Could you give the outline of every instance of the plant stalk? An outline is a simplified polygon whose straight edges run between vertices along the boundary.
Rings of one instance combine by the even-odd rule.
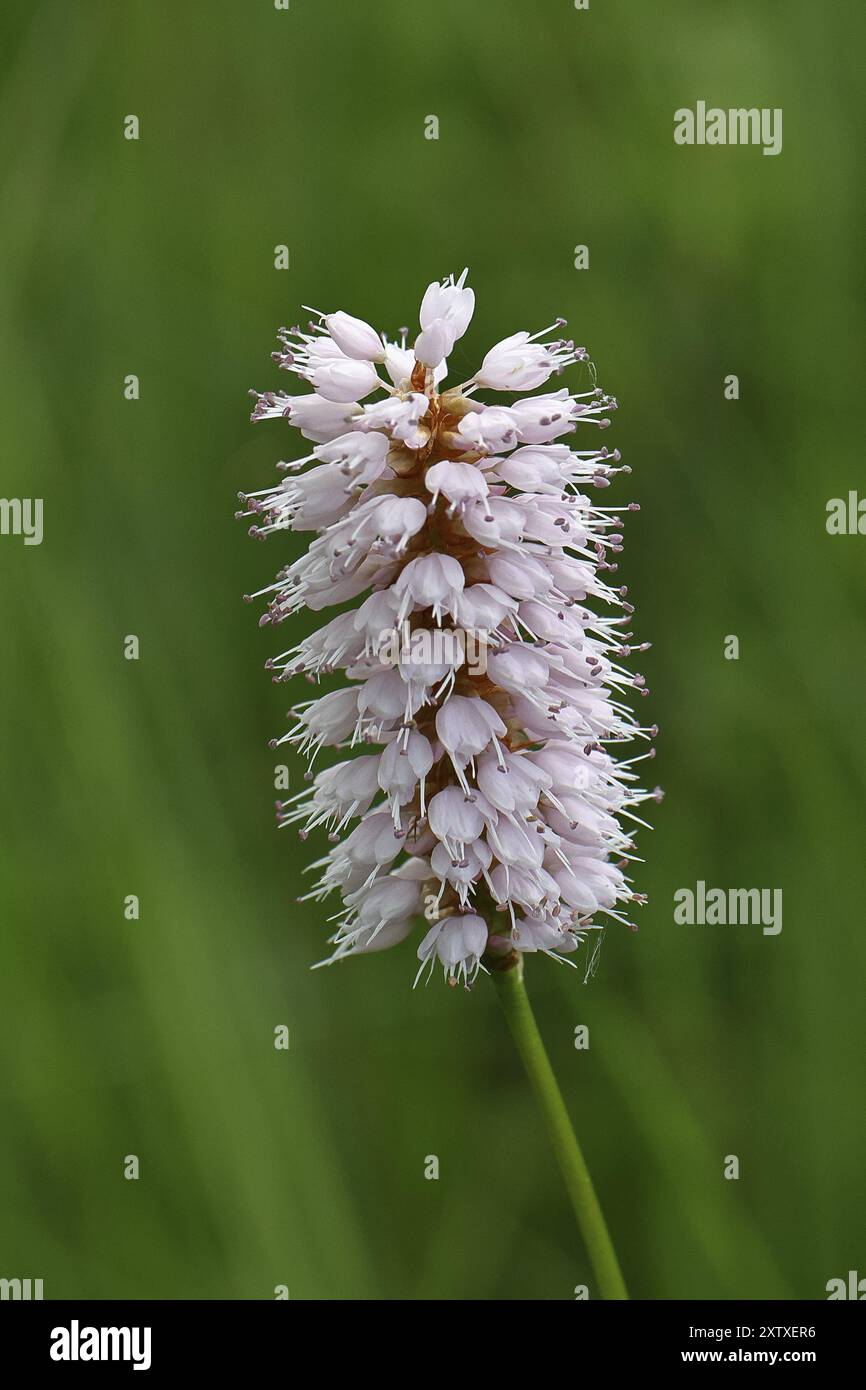
[[[491,974],[510,1029],[546,1123],[552,1144],[590,1259],[601,1297],[607,1300],[627,1300],[628,1294],[603,1213],[532,1010],[524,983],[522,957],[518,956],[516,962],[504,968],[493,968]]]

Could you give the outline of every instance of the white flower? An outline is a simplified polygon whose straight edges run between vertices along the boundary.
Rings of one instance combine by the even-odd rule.
[[[356,401],[337,403],[326,399],[316,394],[298,397],[276,396],[271,392],[259,397],[252,416],[254,421],[279,415],[287,417],[292,425],[296,426],[306,438],[319,442],[329,441],[344,433],[361,411]]]
[[[563,484],[563,466],[571,459],[570,451],[563,445],[531,445],[519,448],[506,458],[489,460],[494,466],[490,471],[495,479],[503,482],[522,492],[540,494],[549,492],[558,497],[562,496]]]
[[[516,601],[493,585],[485,583],[478,583],[466,588],[457,597],[453,611],[453,616],[464,629],[484,633],[491,633],[501,626],[511,614],[516,611],[518,606]]]
[[[401,806],[412,800],[420,783],[421,791],[421,805],[423,801],[424,782],[434,763],[434,754],[430,743],[424,736],[410,729],[407,736],[398,735],[387,747],[377,762],[376,774],[379,787],[391,798],[392,803]]]
[[[436,839],[459,859],[463,857],[465,847],[478,840],[485,827],[485,820],[478,801],[468,797],[459,786],[447,786],[432,798],[428,807],[428,824]]]
[[[442,493],[456,509],[467,502],[483,499],[488,495],[489,489],[484,474],[473,465],[456,461],[443,461],[431,466],[427,471],[425,478],[425,486],[433,495],[434,503]]]
[[[435,319],[417,337],[414,347],[414,354],[417,361],[432,369],[442,362],[450,353],[454,344],[454,334],[451,325],[444,319]]]
[[[383,540],[398,553],[404,550],[411,538],[421,531],[427,520],[427,510],[422,501],[416,498],[386,496],[375,504],[374,514],[371,518],[370,529],[377,539]]]
[[[325,463],[338,464],[340,473],[354,483],[361,485],[375,481],[385,470],[390,441],[387,435],[373,433],[363,434],[357,431],[341,435],[332,441],[318,446],[314,451],[315,457]]]
[[[282,329],[276,363],[316,387],[311,395],[257,394],[253,419],[285,418],[315,444],[311,452],[281,465],[282,481],[242,498],[252,534],[263,539],[285,530],[316,532],[309,548],[260,593],[268,605],[261,622],[275,627],[297,612],[358,602],[266,663],[275,681],[343,673],[345,685],[295,707],[292,727],[272,744],[289,743],[312,762],[323,747],[343,750],[341,757],[277,809],[279,825],[331,834],[310,898],[339,893],[344,908],[331,916],[333,960],[377,951],[415,937],[421,974],[440,963],[448,980],[470,985],[480,971],[527,951],[568,959],[605,920],[626,924],[639,897],[628,876],[637,806],[650,795],[636,787],[635,759],[616,761],[624,740],[654,736],[629,712],[625,692],[647,694],[642,676],[632,676],[623,663],[635,651],[625,590],[611,580],[622,543],[620,508],[598,508],[588,494],[624,471],[617,451],[578,447],[571,437],[586,426],[604,429],[617,402],[597,388],[520,397],[507,406],[483,403],[477,390],[527,392],[587,355],[560,337],[520,332],[498,342],[464,385],[441,390],[449,353],[470,324],[475,304],[464,274],[427,287],[413,352],[402,329],[396,342],[346,312],[318,314],[308,330]]]
[[[458,433],[466,449],[472,446],[485,453],[492,453],[513,448],[518,439],[518,419],[509,407],[493,406],[475,410],[462,417],[458,427]]]
[[[369,362],[385,360],[385,349],[381,338],[369,324],[342,311],[325,316],[324,323],[331,337],[342,353],[351,358]]]
[[[429,430],[420,426],[420,422],[429,411],[429,400],[423,393],[411,392],[406,397],[394,396],[380,402],[365,406],[356,427],[361,430],[383,430],[389,435],[392,442],[400,442],[411,448],[422,448],[429,440]]]
[[[422,964],[421,969],[437,957],[444,967],[446,978],[452,981],[462,979],[471,984],[480,967],[480,961],[487,944],[488,928],[482,917],[468,913],[449,917],[433,926],[423,940],[418,950],[418,957]]]
[[[441,744],[448,752],[457,768],[462,770],[470,760],[484,751],[497,736],[502,737],[507,733],[506,726],[493,708],[484,699],[453,694],[441,704],[435,715],[435,728]]]
[[[487,571],[490,581],[504,592],[518,599],[537,598],[554,588],[554,578],[544,560],[528,552],[493,554],[487,558]]]
[[[457,281],[451,275],[441,282],[432,282],[426,290],[422,300],[419,316],[422,329],[426,329],[439,319],[448,323],[455,341],[464,335],[474,313],[475,301],[474,291],[465,285],[469,269],[465,269]]]
[[[359,401],[377,389],[381,384],[378,374],[370,362],[344,358],[325,361],[311,372],[310,379],[316,391],[327,400],[341,403]]]
[[[444,607],[450,611],[457,596],[463,589],[465,581],[464,571],[458,560],[449,555],[436,552],[411,560],[400,573],[394,585],[394,592],[401,597],[399,616],[401,621],[411,609],[421,609],[432,608],[434,618],[438,619]]]
[[[457,339],[463,336],[473,315],[475,301],[474,292],[464,286],[468,271],[465,270],[456,284],[451,276],[441,283],[434,282],[429,286],[423,298],[419,314],[422,330],[415,342],[414,350],[416,359],[428,368],[434,369],[450,354]]]
[[[552,373],[562,371],[567,365],[586,356],[584,348],[575,350],[573,343],[559,340],[545,344],[537,340],[552,329],[534,335],[521,331],[503,340],[488,351],[474,380],[478,385],[501,391],[531,390],[547,381]],[[551,328],[559,328],[565,322],[559,319]]]

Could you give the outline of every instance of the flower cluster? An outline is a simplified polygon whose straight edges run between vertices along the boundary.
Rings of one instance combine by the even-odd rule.
[[[473,378],[446,389],[447,358],[473,317],[474,297],[464,275],[428,286],[420,308],[421,330],[410,349],[405,329],[394,342],[347,313],[317,314],[306,330],[282,329],[275,361],[313,386],[312,394],[256,393],[252,419],[285,418],[314,446],[304,458],[278,465],[285,475],[276,486],[241,497],[256,538],[287,529],[317,533],[305,555],[283,569],[269,588],[263,623],[276,626],[303,609],[341,608],[324,626],[267,663],[278,682],[302,672],[315,682],[341,671],[349,681],[293,709],[293,726],[270,746],[291,743],[313,762],[321,747],[358,751],[308,779],[310,786],[277,807],[280,825],[328,829],[332,848],[317,864],[312,899],[340,893],[331,960],[384,949],[419,931],[419,974],[439,961],[449,981],[471,983],[482,965],[521,951],[567,957],[608,917],[629,925],[630,904],[642,901],[628,880],[636,806],[652,794],[635,787],[634,761],[616,761],[610,745],[656,732],[638,725],[621,695],[629,686],[646,695],[645,682],[620,664],[633,650],[626,589],[609,584],[623,539],[615,508],[595,506],[583,488],[605,489],[623,468],[618,451],[572,448],[577,426],[604,429],[617,402],[596,387],[586,351],[561,336],[562,318],[542,333],[517,332],[491,348]],[[467,666],[464,642],[405,644],[385,662],[383,645],[397,630],[412,634],[471,633],[486,659]],[[522,396],[580,361],[590,389]],[[478,388],[519,395],[508,405],[482,403]]]

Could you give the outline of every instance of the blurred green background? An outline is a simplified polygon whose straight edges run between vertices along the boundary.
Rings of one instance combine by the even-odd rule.
[[[533,958],[527,980],[636,1297],[824,1298],[827,1279],[866,1267],[864,1172],[864,653],[863,538],[826,535],[825,504],[863,479],[862,167],[862,9],[785,0],[573,6],[570,0],[445,0],[433,7],[337,0],[114,4],[17,1],[0,19],[0,388],[4,495],[45,498],[45,543],[0,538],[3,608],[0,1276],[43,1277],[46,1297],[269,1298],[280,1283],[296,1298],[568,1299],[591,1275],[557,1172],[487,981],[469,995],[435,982],[414,992],[411,947],[309,974],[324,948],[324,910],[294,903],[314,850],[274,828],[271,734],[283,732],[289,697],[261,669],[275,644],[241,600],[298,550],[291,538],[255,546],[232,518],[237,490],[265,487],[296,440],[280,423],[249,425],[246,389],[287,386],[268,355],[301,304],[347,309],[391,331],[414,322],[425,284],[469,264],[479,309],[453,361],[470,372],[490,342],[563,313],[622,406],[608,437],[635,470],[607,500],[638,500],[620,570],[636,601],[651,697],[640,708],[662,727],[652,777],[667,788],[638,878],[650,898],[637,935],[610,929],[595,978]],[[784,108],[784,151],[676,147],[672,112],[696,103]],[[674,926],[673,891],[696,883],[784,889],[784,928]],[[139,635],[140,661],[123,660],[124,635]],[[122,1178],[125,1154],[140,1156],[140,1181]],[[277,1024],[291,1028],[290,1052],[273,1050]],[[126,374],[140,376],[140,401],[123,399]],[[139,142],[122,138],[125,115],[140,117]],[[140,895],[140,921],[124,920],[123,899]],[[423,1179],[425,1155],[439,1155],[440,1181]],[[727,374],[740,376],[740,401],[722,398]],[[740,1181],[722,1178],[727,1154],[740,1156]],[[589,1052],[574,1050],[575,1025],[590,1026]],[[725,635],[739,635],[740,660],[723,659]],[[590,269],[573,269],[575,245],[589,246]],[[427,114],[440,118],[439,142],[423,139]],[[278,243],[290,247],[290,270],[273,268]]]

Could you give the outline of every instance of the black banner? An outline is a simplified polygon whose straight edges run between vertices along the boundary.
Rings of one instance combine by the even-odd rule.
[[[179,1372],[223,1376],[255,1366],[282,1365],[287,1375],[317,1355],[331,1366],[341,1344],[352,1358],[368,1357],[378,1306],[364,1305],[359,1340],[344,1341],[334,1325],[353,1326],[359,1305],[287,1302],[18,1302],[0,1303],[3,1365],[55,1376],[97,1376],[101,1370],[158,1377]],[[707,1302],[577,1303],[556,1324],[556,1338],[576,1338],[582,1359],[588,1352],[613,1370],[666,1371],[674,1367],[803,1365],[822,1372],[856,1366],[864,1324],[858,1308],[832,1300],[824,1302]],[[504,1352],[513,1353],[517,1323],[506,1333],[496,1315],[480,1306],[475,1315],[435,1314],[436,1320],[403,1304],[398,1338],[393,1324],[383,1326],[382,1356],[390,1358],[405,1336],[423,1336],[425,1373],[441,1355],[444,1370],[453,1368],[455,1333],[474,1338],[481,1356],[495,1363]],[[534,1320],[542,1305],[520,1304],[521,1349],[532,1355],[532,1337],[551,1334],[549,1314],[537,1328]],[[324,1341],[304,1338],[320,1315],[335,1331]]]

